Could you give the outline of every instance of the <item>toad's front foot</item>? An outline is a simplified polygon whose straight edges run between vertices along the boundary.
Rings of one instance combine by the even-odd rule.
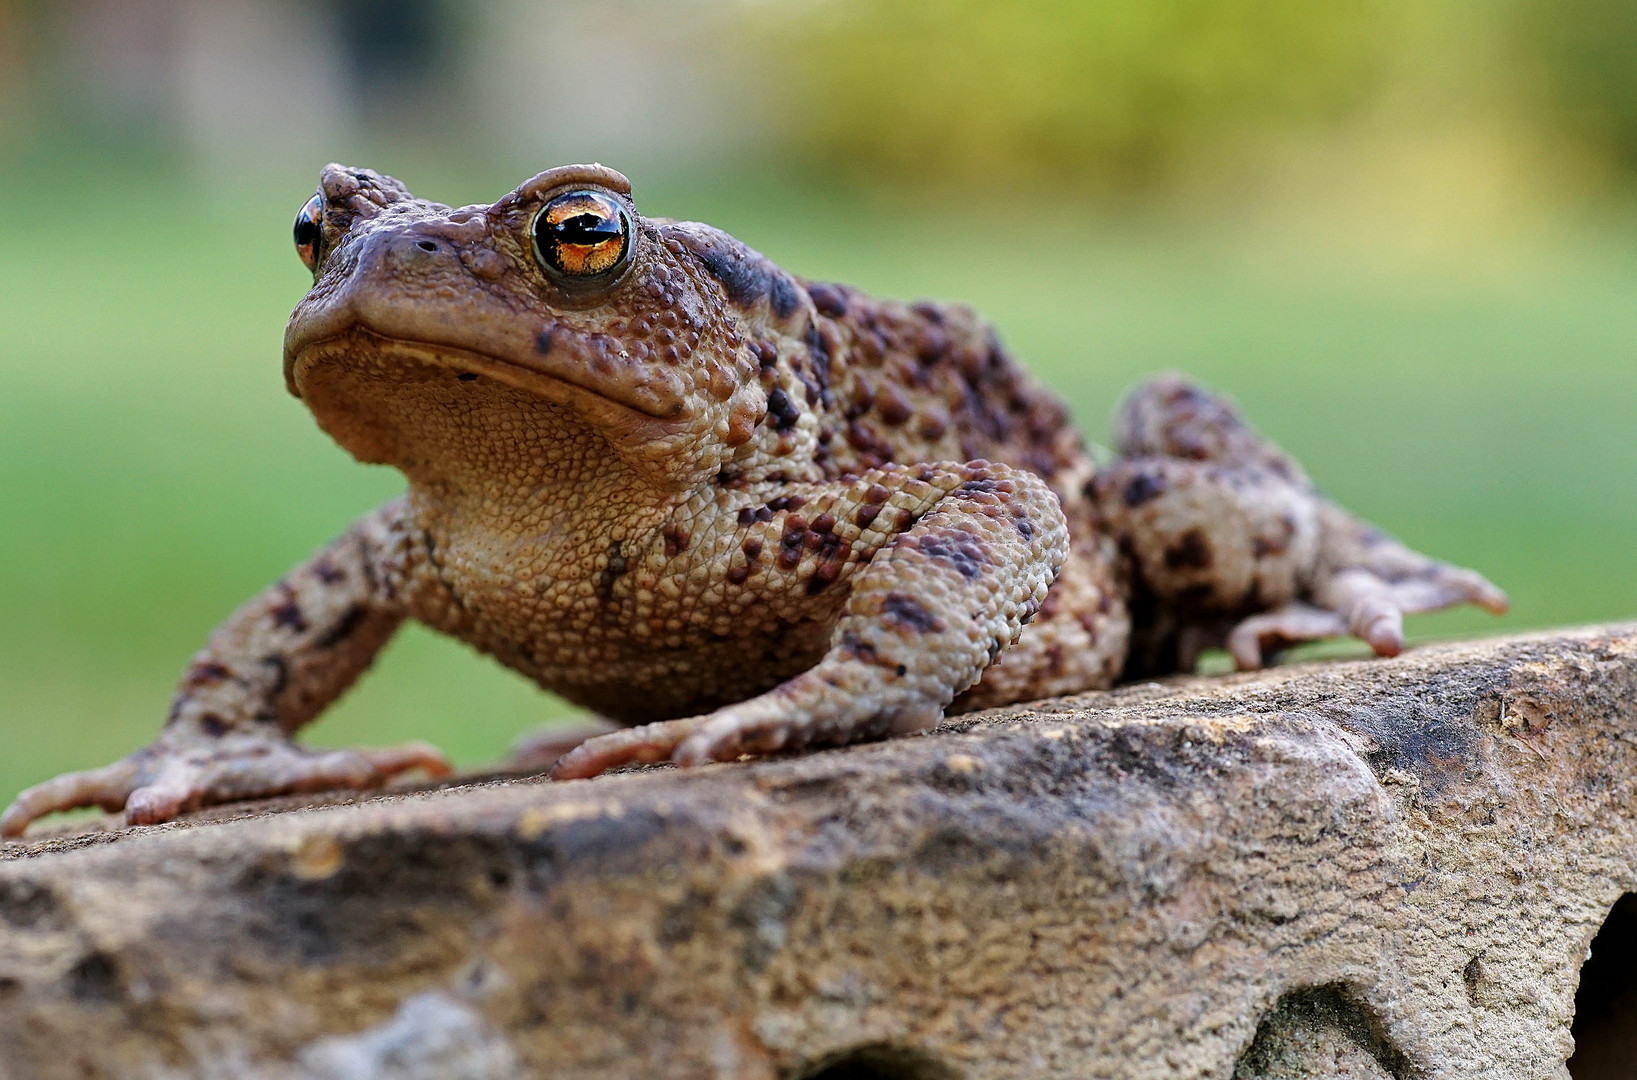
[[[162,736],[156,742],[111,765],[99,769],[66,774],[23,791],[0,818],[0,837],[19,837],[33,820],[54,812],[94,805],[112,813],[124,810],[128,824],[155,824],[199,808],[231,801],[337,789],[377,788],[400,774],[418,768],[435,778],[446,777],[453,769],[438,750],[422,742],[384,749],[308,750],[272,733],[232,732],[208,742]]]

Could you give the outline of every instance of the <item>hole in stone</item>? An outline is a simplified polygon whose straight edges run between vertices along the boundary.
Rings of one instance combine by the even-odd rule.
[[[1625,1080],[1632,1075],[1633,1062],[1637,1060],[1637,893],[1626,893],[1613,906],[1591,945],[1589,956],[1582,965],[1571,1032],[1577,1047],[1567,1066],[1574,1080]]]
[[[1335,983],[1297,989],[1284,994],[1264,1016],[1251,1044],[1237,1062],[1232,1076],[1237,1080],[1295,1080],[1317,1076],[1345,1075],[1384,1080],[1418,1080],[1421,1074],[1391,1040],[1378,1014],[1347,984]]]
[[[853,1049],[827,1059],[793,1075],[798,1080],[957,1080],[958,1074],[950,1067],[918,1050],[890,1045],[872,1045]]]

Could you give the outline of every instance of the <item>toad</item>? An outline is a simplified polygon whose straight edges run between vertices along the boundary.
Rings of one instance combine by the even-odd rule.
[[[446,776],[448,762],[429,745],[339,751],[304,749],[291,737],[349,687],[406,618],[455,636],[607,721],[595,734],[549,735],[524,748],[521,761],[581,779],[633,762],[703,763],[857,742],[929,729],[948,713],[1109,686],[1120,679],[1191,669],[1202,648],[1225,646],[1242,669],[1295,642],[1352,634],[1386,657],[1403,648],[1402,615],[1468,602],[1503,612],[1506,597],[1478,574],[1420,556],[1322,497],[1293,459],[1247,426],[1227,401],[1173,376],[1137,388],[1117,414],[1115,457],[1101,465],[1088,453],[1063,404],[1015,363],[989,326],[965,306],[891,301],[795,276],[712,226],[641,216],[624,175],[594,164],[550,169],[492,204],[453,208],[415,198],[396,179],[332,164],[295,222],[294,243],[314,282],[286,327],[284,380],[329,435],[361,462],[391,464],[407,478],[407,493],[360,520],[229,618],[188,665],[158,739],[120,762],[28,789],[0,818],[8,837],[45,813],[92,804],[150,824],[207,804],[287,793],[377,786],[410,769]]]

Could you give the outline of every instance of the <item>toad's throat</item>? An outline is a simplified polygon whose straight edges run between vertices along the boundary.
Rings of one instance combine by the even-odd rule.
[[[442,368],[458,379],[489,378],[552,402],[598,413],[634,413],[650,421],[675,422],[685,420],[687,396],[680,378],[672,371],[655,372],[638,365],[627,356],[609,350],[599,335],[586,335],[560,328],[543,329],[536,335],[529,356],[502,355],[451,343],[407,339],[384,334],[358,322],[340,332],[301,343],[285,355],[286,386],[294,396],[302,397],[309,372],[322,365],[356,365],[386,372],[396,367]]]

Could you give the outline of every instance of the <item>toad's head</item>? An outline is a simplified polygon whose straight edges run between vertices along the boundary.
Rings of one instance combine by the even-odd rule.
[[[768,398],[759,374],[773,341],[811,320],[811,301],[798,285],[769,261],[714,228],[639,216],[626,177],[599,165],[566,166],[539,174],[493,204],[454,208],[418,199],[391,177],[331,164],[295,222],[295,244],[315,281],[287,324],[284,355],[286,383],[338,442],[360,460],[395,464],[411,476],[435,477],[499,439],[524,451],[569,439],[587,443],[580,451],[614,457],[666,488],[687,488],[717,469],[764,424]]]

